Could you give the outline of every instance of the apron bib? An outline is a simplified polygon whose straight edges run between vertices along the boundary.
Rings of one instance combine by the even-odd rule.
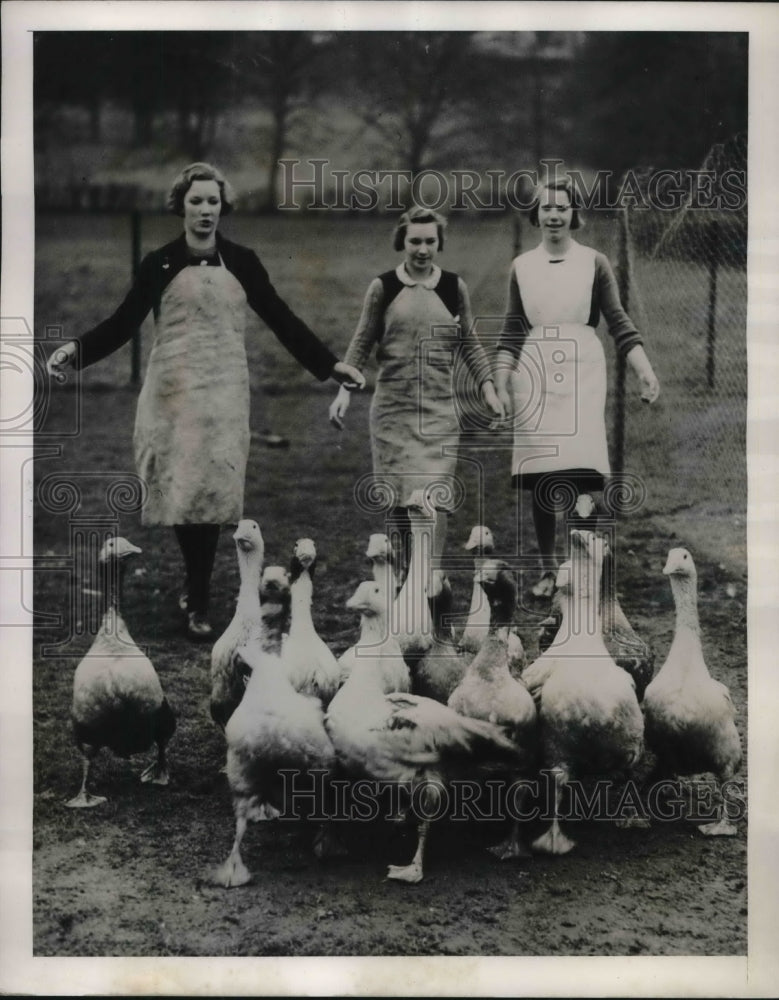
[[[527,318],[532,325],[510,385],[515,413],[512,475],[587,468],[608,475],[609,465],[605,421],[607,374],[604,349],[595,331],[587,322],[590,314],[595,270],[594,251],[575,242],[563,259],[552,263],[543,246],[521,256],[515,262],[517,280]]]
[[[134,440],[136,468],[149,490],[142,515],[143,524],[230,523],[242,518],[245,475],[249,446],[249,378],[244,344],[246,296],[242,286],[220,261],[220,266],[185,266],[163,293],[146,375],[137,406]]]

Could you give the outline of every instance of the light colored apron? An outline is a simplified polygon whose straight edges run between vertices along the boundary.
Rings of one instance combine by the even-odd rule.
[[[148,493],[142,514],[143,524],[232,523],[243,517],[244,482],[250,440],[249,419],[249,380],[245,348],[246,296],[242,286],[220,260],[220,266],[185,266],[163,292],[145,379],[138,401],[134,437],[136,469],[147,485]]]
[[[403,288],[385,311],[385,329],[377,354],[379,368],[370,411],[370,424],[373,470],[378,482],[391,490],[395,505],[402,505],[414,490],[435,488],[436,501],[443,510],[450,506],[456,493],[455,480],[459,426],[454,400],[453,374],[458,346],[456,322],[436,292],[421,282]]]
[[[593,469],[605,475],[610,473],[605,422],[607,371],[603,347],[594,329],[586,323],[590,315],[595,269],[594,251],[575,242],[562,262],[552,264],[542,247],[518,257],[514,264],[525,314],[532,325],[510,384],[513,399],[514,427],[512,474],[542,473],[570,469]]]

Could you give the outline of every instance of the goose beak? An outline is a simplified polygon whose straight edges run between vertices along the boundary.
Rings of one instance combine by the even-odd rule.
[[[370,535],[367,549],[365,555],[367,560],[389,555],[389,540],[387,536],[383,534],[378,533]]]
[[[298,559],[301,564],[305,567],[309,566],[317,557],[317,553],[315,543],[310,539],[307,538],[297,539],[293,552],[294,557]]]

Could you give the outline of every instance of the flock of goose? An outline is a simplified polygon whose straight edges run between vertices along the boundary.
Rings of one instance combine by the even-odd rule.
[[[367,550],[372,577],[359,584],[346,605],[361,617],[357,642],[337,659],[316,631],[312,618],[316,549],[310,538],[296,542],[289,569],[264,565],[264,543],[258,523],[242,519],[234,535],[241,583],[232,622],[213,647],[211,661],[211,715],[227,739],[226,772],[233,798],[236,837],[228,857],[212,876],[217,884],[230,888],[251,880],[240,851],[249,820],[272,820],[285,810],[288,774],[317,775],[325,801],[335,778],[406,789],[406,808],[417,820],[418,844],[410,864],[389,867],[388,878],[413,883],[422,880],[426,839],[445,792],[455,782],[472,781],[477,788],[488,776],[527,794],[541,768],[554,779],[550,827],[528,847],[520,819],[515,817],[506,840],[491,850],[500,859],[524,857],[532,850],[562,855],[576,846],[559,825],[565,784],[585,776],[632,772],[648,745],[657,760],[654,776],[712,773],[722,786],[740,767],[741,749],[730,692],[709,674],[702,654],[695,565],[687,549],[671,549],[665,567],[676,606],[676,631],[666,660],[655,676],[652,653],[631,628],[614,594],[604,540],[590,531],[572,531],[570,560],[560,568],[551,615],[541,627],[538,656],[530,665],[512,623],[517,603],[516,579],[508,564],[494,557],[494,542],[488,527],[474,527],[466,547],[474,553],[474,588],[467,625],[457,642],[450,627],[451,589],[442,571],[430,569],[428,554],[435,515],[420,492],[408,500],[413,547],[407,574],[401,581],[387,536],[371,535]],[[110,538],[100,552],[106,607],[99,633],[75,671],[72,712],[76,741],[83,755],[83,781],[70,807],[90,807],[106,800],[87,791],[90,763],[103,746],[124,757],[157,747],[157,760],[142,773],[141,780],[167,785],[166,748],[176,724],[153,665],[134,643],[120,614],[121,582],[127,559],[141,551],[123,538]],[[335,820],[320,823],[313,848],[318,856],[342,852]],[[738,831],[722,805],[718,819],[698,827],[706,835],[733,835]]]

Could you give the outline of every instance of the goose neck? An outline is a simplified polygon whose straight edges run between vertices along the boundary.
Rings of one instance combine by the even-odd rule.
[[[313,585],[309,572],[304,570],[291,586],[290,590],[291,608],[290,635],[300,631],[313,629],[313,621],[311,613],[311,607],[313,592]]]
[[[676,630],[683,629],[699,635],[700,631],[697,597],[697,589],[695,581],[689,577],[677,575],[670,575],[670,582],[676,610]]]
[[[479,651],[469,666],[469,671],[484,679],[489,679],[500,673],[508,672],[508,641],[509,627],[491,625]]]

